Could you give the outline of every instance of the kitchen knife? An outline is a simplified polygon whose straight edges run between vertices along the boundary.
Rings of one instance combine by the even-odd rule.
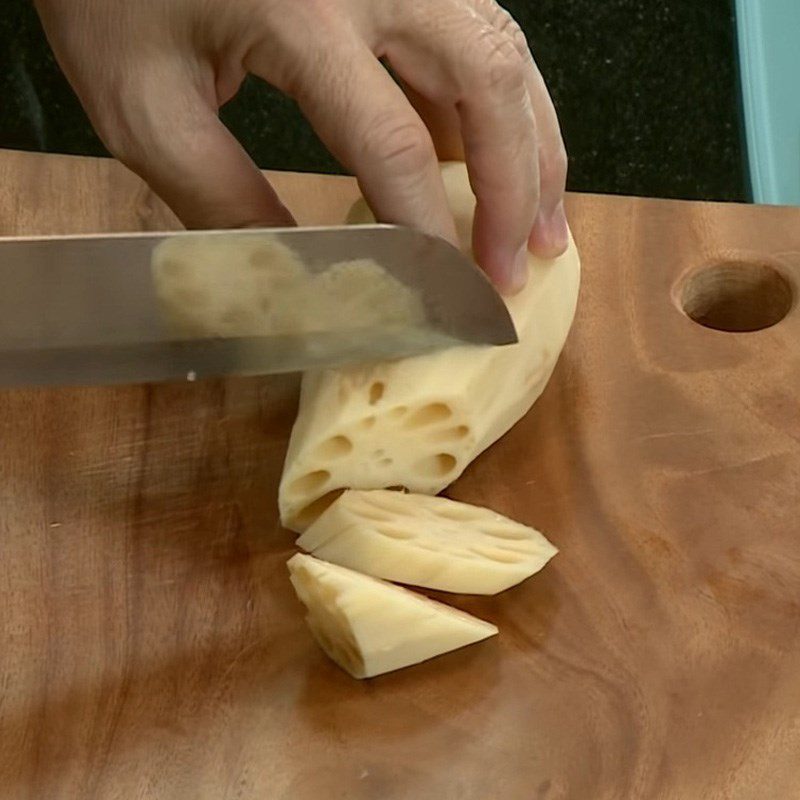
[[[399,225],[357,226],[165,233],[151,233],[0,239],[0,387],[35,385],[86,385],[194,379],[209,376],[279,373],[408,356],[462,344],[501,345],[517,342],[514,326],[503,300],[474,263],[446,241]]]

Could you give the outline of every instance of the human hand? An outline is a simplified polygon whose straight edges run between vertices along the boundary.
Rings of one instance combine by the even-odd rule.
[[[554,109],[519,26],[492,0],[242,0],[35,0],[58,60],[110,152],[144,178],[188,227],[216,228],[292,224],[291,215],[245,152],[218,118],[218,108],[234,96],[247,72],[254,73],[293,97],[330,151],[357,176],[362,192],[381,221],[409,225],[455,242],[455,231],[439,173],[434,137],[444,157],[464,156],[477,201],[473,235],[474,257],[504,291],[516,291],[525,282],[527,245],[540,256],[554,256],[566,249],[568,237],[562,202],[566,175],[566,157]],[[406,96],[379,62],[384,56],[409,92]]]

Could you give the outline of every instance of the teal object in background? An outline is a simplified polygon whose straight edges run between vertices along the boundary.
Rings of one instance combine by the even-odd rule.
[[[757,203],[800,206],[800,0],[735,0],[744,120],[753,199]]]

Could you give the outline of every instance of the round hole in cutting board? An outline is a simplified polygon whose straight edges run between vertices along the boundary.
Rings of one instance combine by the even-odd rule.
[[[792,287],[786,278],[772,266],[760,263],[743,261],[719,263],[695,272],[688,277],[681,290],[681,305],[684,312],[695,322],[705,327],[726,332],[750,332],[766,329],[780,322],[790,311],[793,301]]]

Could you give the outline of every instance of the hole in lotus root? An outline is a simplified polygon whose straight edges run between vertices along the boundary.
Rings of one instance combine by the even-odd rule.
[[[440,453],[421,460],[417,465],[416,469],[423,475],[427,477],[444,477],[453,471],[457,464],[457,459],[452,455],[448,453]]]
[[[470,432],[469,426],[465,425],[460,425],[455,427],[444,429],[430,434],[432,441],[443,442],[453,442],[462,440],[469,436]]]
[[[328,460],[339,458],[348,455],[353,449],[353,443],[347,436],[339,435],[330,438],[322,443],[317,449],[315,455],[321,459]]]
[[[290,493],[301,494],[310,494],[319,490],[327,483],[331,476],[327,470],[316,470],[305,475],[292,482],[290,489]]]
[[[332,490],[318,498],[300,510],[295,517],[295,521],[299,527],[306,527],[311,524],[339,498],[345,489]]]
[[[418,428],[445,421],[451,417],[453,412],[449,405],[442,403],[430,403],[417,410],[405,423],[406,427],[411,428]]]
[[[502,564],[516,564],[523,560],[523,556],[511,552],[494,548],[477,545],[469,549],[475,554]]]
[[[374,405],[380,401],[384,395],[385,389],[385,385],[381,382],[375,382],[370,386],[369,393],[369,404]]]
[[[377,530],[386,537],[401,540],[409,540],[415,538],[415,533],[395,527],[379,527]]]
[[[528,534],[524,531],[514,530],[510,530],[499,525],[491,525],[483,528],[483,533],[491,537],[507,541],[523,541],[530,538]]]

